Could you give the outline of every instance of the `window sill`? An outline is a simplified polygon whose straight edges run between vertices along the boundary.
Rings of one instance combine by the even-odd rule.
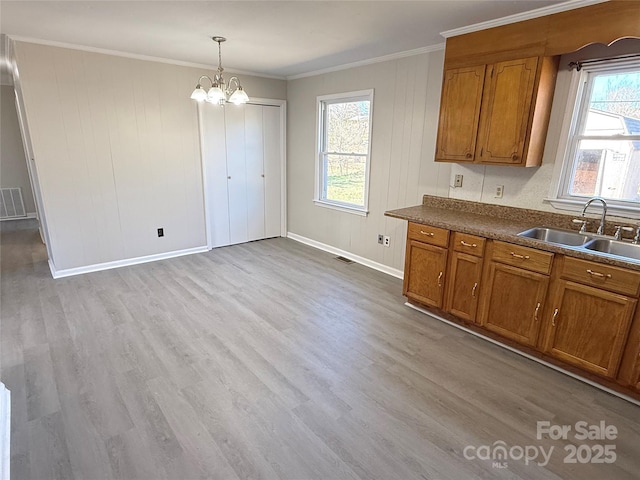
[[[313,201],[316,206],[318,206],[356,215],[363,216],[368,216],[369,211],[363,208],[353,207],[341,204],[330,202],[314,199]]]
[[[548,198],[543,201],[552,205],[555,209],[576,212],[581,214],[586,201],[558,198]],[[636,220],[640,219],[640,207],[635,207],[623,205],[607,203],[607,214],[613,216],[627,218]],[[595,203],[592,211],[591,206],[587,213],[591,213],[598,212],[601,208],[600,203]]]

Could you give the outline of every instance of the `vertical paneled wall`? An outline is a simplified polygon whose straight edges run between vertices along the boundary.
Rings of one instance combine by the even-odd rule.
[[[35,214],[36,209],[28,173],[26,159],[21,136],[15,104],[14,87],[9,85],[1,85],[0,90],[0,187],[6,188],[15,187],[21,188],[25,207],[27,213]]]
[[[443,66],[443,50],[430,53],[291,81],[288,84],[288,228],[290,232],[352,253],[399,270],[403,270],[406,222],[384,217],[384,211],[421,203],[423,193],[447,197],[451,165],[434,163],[434,154]],[[360,90],[374,88],[369,215],[364,217],[316,206],[312,201],[314,193],[316,145],[316,96]],[[377,243],[377,234],[391,235],[391,248],[386,248]]]
[[[55,267],[59,270],[206,246],[202,175],[196,106],[189,96],[196,80],[203,72],[199,69],[27,43],[16,42],[16,57],[46,213],[49,226]],[[282,98],[286,91],[285,81],[265,80],[265,86],[260,90],[260,79],[242,77],[246,87],[253,96]],[[165,237],[158,238],[156,230],[164,228]]]

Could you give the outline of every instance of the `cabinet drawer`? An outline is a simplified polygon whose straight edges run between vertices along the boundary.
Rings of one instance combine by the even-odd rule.
[[[546,252],[517,245],[496,241],[494,243],[492,259],[495,261],[519,267],[527,270],[549,275],[553,257],[553,253]]]
[[[631,271],[621,268],[569,257],[565,257],[562,272],[562,278],[608,290],[614,292],[637,297],[640,290],[640,272]]]
[[[484,238],[468,234],[457,232],[453,232],[453,249],[456,251],[479,257],[484,256],[484,249],[486,240]]]
[[[438,246],[444,247],[448,247],[449,234],[449,230],[439,228],[426,225],[409,222],[408,227],[408,237],[409,239],[427,243]]]

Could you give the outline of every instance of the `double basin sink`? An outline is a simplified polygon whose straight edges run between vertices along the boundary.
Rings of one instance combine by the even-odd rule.
[[[574,231],[542,227],[537,227],[518,233],[518,236],[536,239],[544,242],[561,245],[569,248],[582,250],[601,255],[611,256],[630,261],[640,262],[640,244],[634,244],[615,240],[610,238],[592,234],[582,234]]]

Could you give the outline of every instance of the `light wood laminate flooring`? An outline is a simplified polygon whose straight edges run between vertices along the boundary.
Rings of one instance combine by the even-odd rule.
[[[31,479],[403,479],[637,479],[640,471],[640,408],[403,306],[401,281],[357,264],[346,265],[328,254],[284,238],[217,249],[207,253],[56,280],[50,278],[45,251],[35,230],[1,233],[1,379],[12,392],[11,479]],[[613,464],[567,464],[565,446],[585,442],[536,439],[536,421],[573,425],[579,421],[613,424],[619,431],[617,440],[585,443],[615,444],[617,459]],[[511,446],[555,447],[550,462],[545,467],[509,459],[506,468],[494,468],[491,460],[465,459],[465,446],[493,445],[500,440]]]

